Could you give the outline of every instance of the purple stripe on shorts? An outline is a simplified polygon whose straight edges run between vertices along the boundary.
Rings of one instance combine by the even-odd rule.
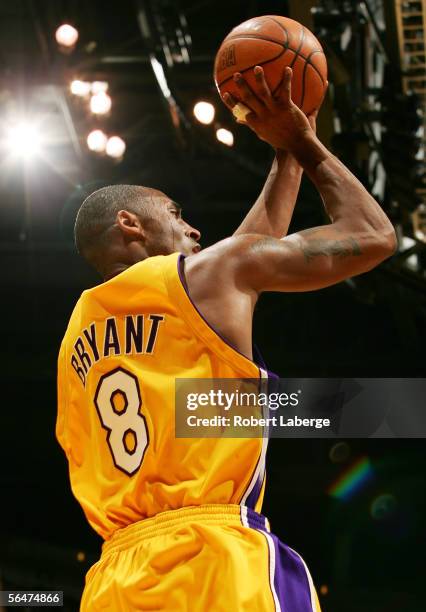
[[[247,520],[250,527],[255,529],[259,529],[263,531],[268,531],[266,522],[266,518],[262,515],[256,512],[250,508],[247,508]]]
[[[281,612],[313,612],[310,587],[308,578],[304,564],[299,555],[292,550],[286,545],[281,542],[278,537],[268,532],[265,517],[249,509],[247,511],[247,518],[249,526],[255,529],[266,532],[265,535],[273,545],[273,550],[269,549],[269,555],[274,554],[275,558],[274,589],[281,608]],[[271,557],[269,561],[271,564]]]
[[[276,593],[281,606],[282,612],[313,612],[311,598],[310,587],[304,564],[298,554],[293,551],[287,546],[281,542],[277,536],[270,534],[269,537],[273,540],[275,552],[275,569],[274,584]]]

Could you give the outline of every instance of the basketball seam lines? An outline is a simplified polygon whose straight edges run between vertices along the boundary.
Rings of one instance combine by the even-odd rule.
[[[290,50],[294,53],[297,53],[297,51],[291,47],[283,44],[283,43],[273,39],[268,39],[264,37],[252,36],[248,36],[246,35],[242,38],[249,38],[263,40],[267,40],[278,44],[282,46],[284,51]],[[322,82],[324,85],[324,80],[319,70],[309,59],[310,56],[307,57],[301,53],[297,54],[303,59],[316,71]],[[242,73],[251,68],[257,65],[263,65],[268,63],[278,58],[282,53],[269,60],[265,62],[257,63],[253,65],[248,67],[242,71],[239,71]],[[232,77],[228,77],[218,84],[221,85]],[[313,52],[316,53],[320,53],[325,54],[322,50],[318,49]]]
[[[299,45],[296,52],[295,53],[295,57],[292,62],[291,67],[293,66],[297,58],[300,54],[300,49],[302,48],[305,38],[305,29],[302,27],[301,39],[300,40]]]
[[[289,50],[298,55],[308,63],[316,71],[322,82],[324,85],[324,80],[320,72],[316,66],[311,62],[309,58],[315,53],[325,53],[320,49],[316,49],[307,57],[298,51],[294,49],[288,45],[288,35],[286,30],[279,23],[274,20],[272,20],[280,26],[285,32],[287,37],[287,41],[284,43],[275,39],[271,37],[252,35],[247,34],[243,35],[239,34],[227,38],[227,40],[246,38],[253,39],[264,40],[278,44],[284,48],[285,50]],[[241,73],[257,65],[262,65],[268,63],[274,59],[277,59],[281,54],[267,61],[260,64],[255,64],[241,71]],[[228,78],[218,84],[220,86],[232,77],[228,77]],[[302,33],[304,39],[304,33],[305,29],[303,27]],[[299,45],[299,49],[302,47]]]
[[[302,75],[302,88],[301,97],[300,106],[303,107],[303,103],[305,94],[305,77],[308,64],[305,62]]]
[[[305,92],[305,76],[308,64],[308,63],[306,60],[303,72],[302,81],[302,96],[300,104],[301,108],[303,105],[304,98]],[[312,51],[308,58],[308,59],[314,54],[320,52],[318,51]],[[309,65],[313,65],[310,63],[309,61]]]
[[[273,61],[277,59],[282,55],[289,49],[284,47],[283,47],[279,54],[270,59],[266,61],[261,63],[262,66]],[[233,78],[233,74],[217,84],[219,88],[225,83]],[[249,66],[243,70],[239,71],[242,74],[248,70],[249,70],[260,64],[255,64]]]
[[[292,69],[295,63],[298,58],[300,49],[301,49],[304,41],[304,34],[305,30],[302,26],[302,32],[301,39],[298,46],[297,51],[294,51],[294,57],[290,65]],[[278,90],[282,83],[284,78],[284,73],[283,75],[277,86],[276,85],[275,89],[271,92],[273,96]],[[299,105],[302,106],[302,103]],[[279,22],[274,22],[277,23]],[[305,65],[306,67],[306,62]]]
[[[289,38],[288,32],[286,27],[278,21],[272,17],[270,17],[270,20],[277,24],[285,33],[286,37],[286,44],[288,44]]]
[[[303,89],[303,96],[301,101],[300,106],[303,106],[304,90],[305,87],[304,78],[305,73],[307,64],[311,65],[317,72],[320,77],[324,86],[324,80],[321,74],[318,70],[312,63],[310,60],[311,56],[316,53],[324,53],[322,49],[316,49],[311,52],[307,58],[303,57],[305,56],[299,52],[303,44],[305,36],[305,29],[302,25],[302,39],[299,45],[298,49],[297,54],[305,60],[305,64],[304,68],[302,85]],[[288,35],[287,28],[280,22],[272,17],[268,18],[275,23],[285,32],[287,39],[288,44]],[[293,65],[296,59],[295,57],[291,65]]]

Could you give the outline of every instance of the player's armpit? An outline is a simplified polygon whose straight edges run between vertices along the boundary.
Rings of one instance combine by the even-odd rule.
[[[281,240],[253,235],[244,237],[244,244],[241,244],[241,256],[236,267],[236,273],[240,280],[259,293],[265,291],[277,291],[286,292],[315,290],[331,285],[353,276],[369,271],[393,253],[392,241],[387,237],[382,237],[371,231],[351,233],[342,229],[336,224],[314,228],[290,235]]]

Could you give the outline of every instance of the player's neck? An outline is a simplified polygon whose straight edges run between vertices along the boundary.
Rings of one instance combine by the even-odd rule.
[[[105,282],[123,272],[127,269],[132,265],[135,265],[133,264],[122,263],[118,263],[103,274],[104,278],[103,277],[104,282]]]
[[[135,241],[124,246],[123,244],[111,244],[109,250],[103,253],[101,262],[99,262],[99,270],[105,281],[106,281],[121,273],[133,265],[147,258],[148,254],[143,246],[139,243]]]

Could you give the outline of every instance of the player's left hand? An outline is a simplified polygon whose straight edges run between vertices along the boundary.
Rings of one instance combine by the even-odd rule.
[[[308,120],[312,130],[316,133],[316,121],[319,109],[316,109],[309,115],[307,117]]]
[[[286,71],[282,86],[278,90],[273,96],[266,81],[262,67],[256,65],[254,72],[256,83],[256,90],[251,88],[240,73],[235,73],[233,78],[239,90],[239,100],[227,92],[223,96],[223,101],[233,113],[238,123],[244,123],[254,131],[260,139],[264,140],[276,148],[291,148],[292,141],[303,134],[316,131],[316,119],[318,108],[308,118],[289,98],[291,83],[291,71]],[[250,111],[244,116],[238,112],[241,108],[241,103]]]

